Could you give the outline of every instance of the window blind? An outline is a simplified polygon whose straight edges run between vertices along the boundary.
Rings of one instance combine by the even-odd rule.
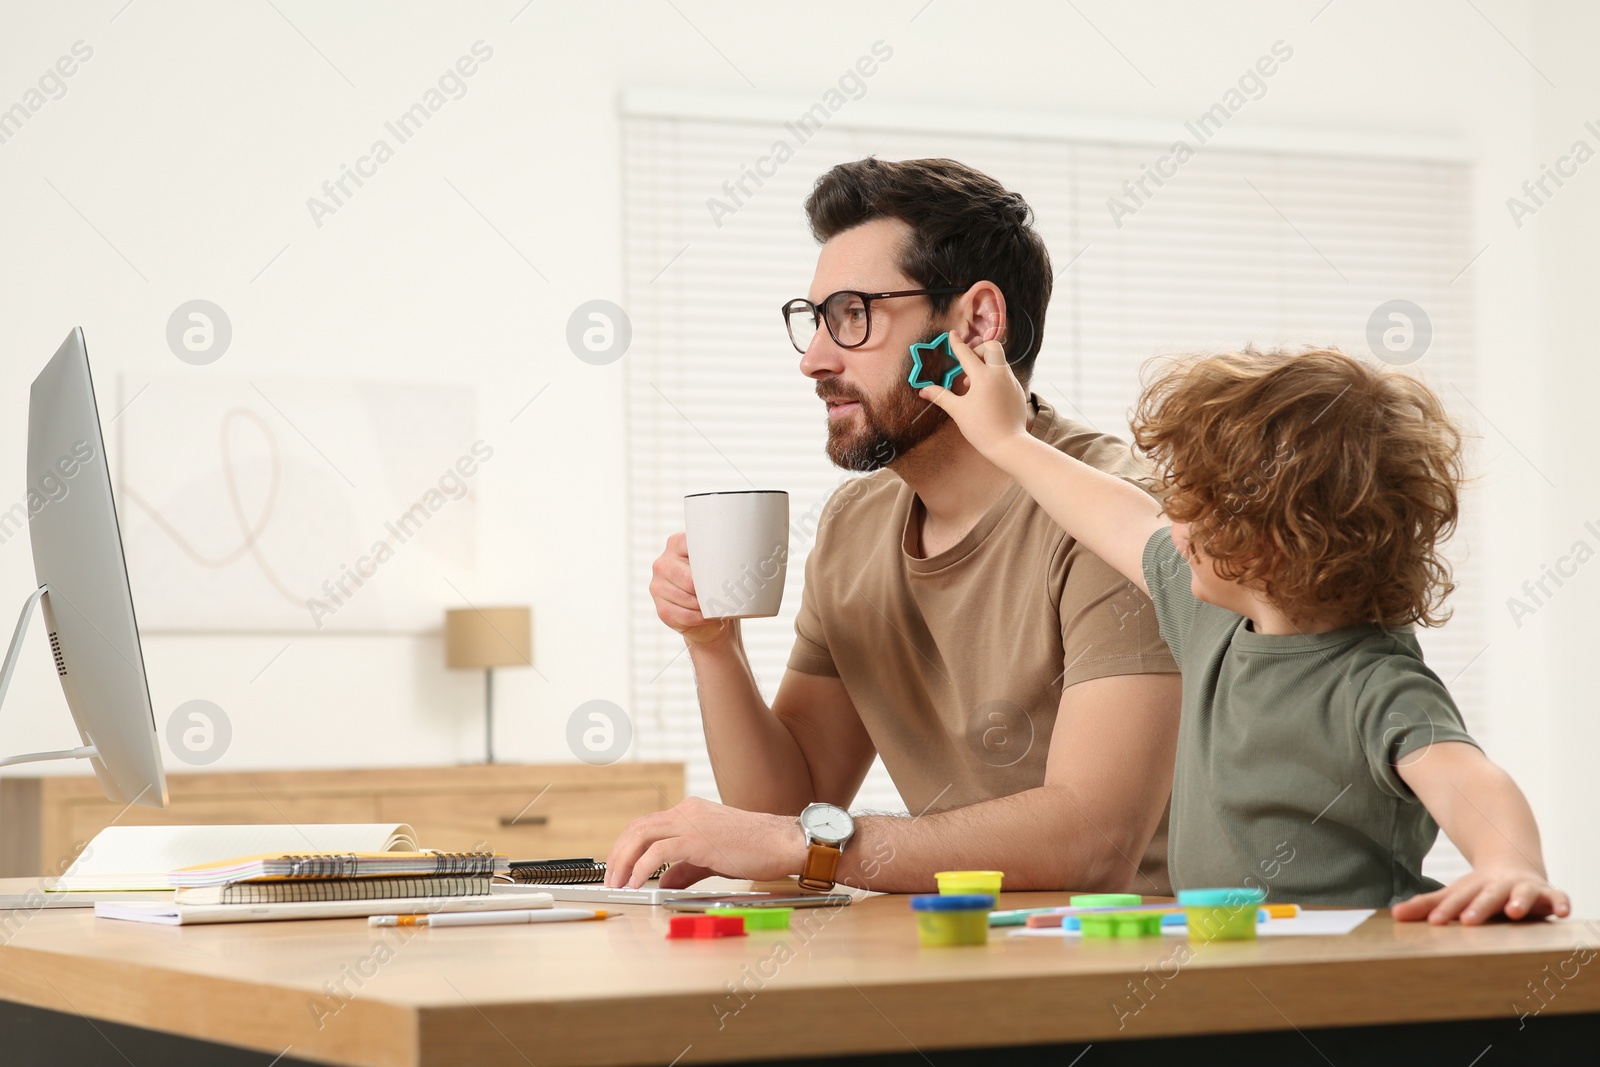
[[[855,126],[844,113],[800,144],[780,120],[653,111],[623,114],[626,306],[635,330],[626,362],[633,714],[640,758],[684,760],[691,792],[715,796],[691,673],[681,639],[658,621],[646,587],[651,564],[682,520],[686,492],[775,487],[791,493],[791,556],[782,615],[743,627],[761,692],[771,699],[785,666],[817,509],[845,475],[825,459],[825,416],[783,331],[778,308],[808,289],[816,255],[801,206],[816,177],[835,163],[874,154],[887,158],[947,156],[980,168],[1029,200],[1054,261],[1055,288],[1032,388],[1070,417],[1125,439],[1142,368],[1151,357],[1242,346],[1329,345],[1368,354],[1367,321],[1381,304],[1400,297],[1421,306],[1432,324],[1432,345],[1407,370],[1426,379],[1470,425],[1475,375],[1468,285],[1458,278],[1471,259],[1469,163],[1347,149],[1333,155],[1295,148],[1205,146],[1159,186],[1148,180],[1138,203],[1125,190],[1164,150],[1151,142],[1047,133],[1038,136]],[[1486,642],[1485,603],[1470,551],[1475,525],[1470,495],[1464,525],[1452,543],[1459,585],[1451,623],[1420,635],[1430,663],[1451,688],[1476,734],[1488,734],[1472,662]],[[857,799],[857,806],[888,810],[902,807],[879,763]],[[1460,864],[1442,853],[1432,861],[1439,877]],[[778,163],[771,153],[780,139],[796,151]]]

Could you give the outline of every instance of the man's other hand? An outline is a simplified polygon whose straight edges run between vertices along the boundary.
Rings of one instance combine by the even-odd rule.
[[[639,888],[662,864],[684,865],[682,872],[675,865],[662,879],[663,888],[679,888],[710,875],[761,881],[779,879],[800,873],[807,848],[797,818],[742,810],[691,796],[670,809],[634,819],[620,835],[607,858],[606,886],[613,888]]]

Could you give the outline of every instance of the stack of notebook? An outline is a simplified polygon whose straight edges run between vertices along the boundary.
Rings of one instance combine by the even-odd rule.
[[[461,897],[488,895],[494,875],[507,873],[508,865],[502,856],[488,852],[387,851],[334,853],[260,854],[181,868],[171,873],[175,904],[264,904]]]
[[[179,826],[112,826],[100,832],[63,876],[50,886],[49,898],[92,904],[98,917],[173,925],[355,917],[382,914],[485,911],[549,907],[553,900],[547,893],[491,894],[490,882],[510,869],[503,856],[485,851],[447,852],[421,850],[409,824],[384,823]],[[128,899],[149,890],[145,899]]]

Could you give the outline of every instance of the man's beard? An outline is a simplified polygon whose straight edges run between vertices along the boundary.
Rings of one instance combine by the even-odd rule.
[[[950,418],[943,410],[919,397],[906,380],[911,368],[911,358],[908,352],[896,382],[886,395],[875,400],[831,377],[818,383],[816,394],[826,400],[857,401],[860,405],[857,414],[841,420],[829,420],[827,454],[837,467],[864,472],[880,469],[903,457],[947,423]]]

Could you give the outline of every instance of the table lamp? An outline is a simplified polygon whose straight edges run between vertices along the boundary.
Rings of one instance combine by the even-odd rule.
[[[445,647],[447,668],[483,668],[485,676],[485,763],[493,764],[493,671],[495,667],[531,666],[531,613],[529,607],[447,609],[445,625]]]

